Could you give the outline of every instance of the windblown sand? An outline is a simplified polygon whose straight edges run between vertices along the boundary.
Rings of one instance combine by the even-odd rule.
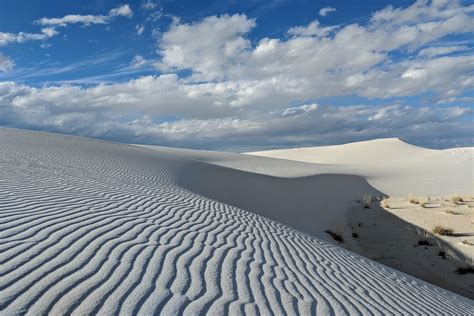
[[[319,238],[320,231],[343,215],[347,206],[366,192],[381,193],[360,176],[349,174],[321,174],[299,163],[230,154],[212,164],[178,151],[143,148],[69,136],[5,129],[0,129],[0,314],[166,314],[315,314],[472,314],[474,301],[417,279],[360,256]],[[240,164],[241,168],[226,168],[225,163]],[[253,172],[254,168],[262,168],[264,172]]]

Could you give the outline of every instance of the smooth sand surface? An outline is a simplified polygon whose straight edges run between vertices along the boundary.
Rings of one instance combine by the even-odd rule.
[[[411,145],[397,138],[388,138],[342,145],[276,150],[248,153],[252,155],[313,163],[320,166],[327,165],[323,168],[324,172],[334,172],[346,174],[359,175],[365,178],[373,187],[390,196],[398,196],[419,195],[426,196],[433,195],[444,196],[456,194],[474,195],[474,147],[442,150],[427,149]]]
[[[364,178],[352,175],[312,175],[291,178],[251,172],[208,163],[175,153],[76,137],[0,128],[0,314],[22,314],[184,314],[195,315],[199,313],[218,314],[441,314],[468,315],[474,310],[473,301],[384,266],[306,233],[312,226],[292,218],[306,214],[306,221],[318,226],[319,220],[328,223],[333,220],[331,204],[338,210],[367,190],[379,194]],[[254,207],[244,199],[260,199],[269,202],[258,202],[261,210],[246,210],[221,201],[228,199]],[[303,170],[292,163],[275,162],[273,173],[279,168]],[[271,219],[271,209],[277,205],[275,200],[286,204],[276,211],[277,222]],[[311,214],[297,208],[312,203],[315,208]],[[299,230],[289,227],[287,222],[301,226]],[[247,191],[261,191],[261,197]],[[296,181],[290,185],[281,180]],[[293,190],[288,196],[282,190]],[[292,200],[298,205],[291,209]],[[296,199],[307,199],[304,204]]]

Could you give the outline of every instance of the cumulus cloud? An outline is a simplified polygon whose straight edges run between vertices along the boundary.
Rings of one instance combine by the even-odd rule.
[[[212,16],[186,24],[176,19],[158,38],[156,67],[163,73],[157,76],[146,76],[121,83],[92,85],[85,87],[66,85],[34,87],[12,83],[0,83],[0,124],[13,126],[56,131],[130,142],[160,143],[164,145],[244,149],[255,148],[264,144],[280,146],[323,144],[381,137],[402,137],[422,145],[443,146],[473,143],[472,110],[450,104],[449,100],[459,100],[465,92],[474,90],[474,56],[471,48],[443,51],[438,43],[448,36],[471,35],[474,31],[474,6],[463,6],[453,1],[419,1],[406,8],[389,7],[373,14],[365,25],[356,23],[338,26],[323,26],[317,21],[291,28],[283,38],[262,38],[252,42],[248,38],[258,22],[242,14]],[[355,95],[367,99],[359,105],[339,106],[336,102],[319,102],[324,98]],[[430,95],[433,106],[416,107],[400,97]],[[131,62],[131,67],[139,67],[149,62],[137,54]],[[191,75],[179,77],[183,69]],[[370,99],[377,99],[379,105],[370,104]]]
[[[122,16],[130,18],[134,14],[129,5],[123,5],[109,11],[108,15],[79,15],[75,14],[71,15],[67,15],[61,18],[49,18],[43,17],[35,22],[41,25],[57,27],[59,26],[64,27],[68,24],[82,24],[88,26],[94,24],[106,24],[113,18]]]
[[[5,55],[0,52],[0,72],[7,72],[14,68],[15,64],[15,63],[12,59]]]
[[[336,10],[336,8],[328,6],[329,7],[325,7],[321,9],[320,9],[319,14],[320,16],[324,16],[323,17],[332,12],[335,12]]]

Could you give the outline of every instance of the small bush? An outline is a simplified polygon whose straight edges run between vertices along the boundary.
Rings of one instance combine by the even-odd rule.
[[[438,235],[445,236],[452,236],[453,233],[453,229],[447,228],[441,226],[437,226],[433,229],[433,233]]]
[[[362,198],[364,206],[365,209],[369,209],[371,208],[370,205],[372,201],[372,196],[369,194],[364,194]]]
[[[455,204],[461,204],[465,201],[459,196],[455,196],[451,198],[451,201]]]
[[[344,238],[343,240],[342,235],[337,232],[330,230],[328,230],[324,231],[328,234],[335,240],[342,243],[344,242]]]
[[[461,275],[470,274],[474,274],[474,266],[465,266],[463,267],[459,267],[456,271],[457,273]]]
[[[442,257],[442,259],[446,259],[446,251],[442,250],[440,250],[438,254],[438,255]]]
[[[353,232],[352,235],[353,238],[358,238],[359,236],[359,234],[355,232]]]
[[[408,201],[411,203],[414,204],[420,204],[419,200],[414,198],[412,198]]]
[[[418,245],[421,246],[432,246],[432,245],[429,241],[429,240],[424,238],[420,238],[418,241]]]

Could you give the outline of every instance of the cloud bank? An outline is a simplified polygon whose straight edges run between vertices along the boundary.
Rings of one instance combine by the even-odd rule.
[[[122,83],[102,84],[89,87],[62,85],[35,87],[8,82],[0,84],[0,124],[4,125],[62,132],[129,142],[138,142],[180,146],[233,149],[242,150],[283,146],[311,145],[398,136],[422,145],[439,147],[472,144],[474,129],[472,122],[472,108],[452,104],[450,100],[455,100],[474,90],[474,55],[469,45],[444,41],[441,47],[439,43],[449,36],[471,36],[474,31],[474,5],[465,6],[453,1],[419,1],[406,8],[389,7],[374,13],[367,24],[323,25],[318,20],[290,28],[284,38],[263,38],[251,43],[249,35],[259,22],[242,14],[210,16],[194,22],[182,23],[176,18],[157,40],[155,66],[160,75],[142,77]],[[336,100],[342,97],[360,98],[360,104],[342,105]],[[131,67],[139,67],[149,61],[138,55],[132,60]],[[415,106],[410,100],[428,95],[427,105]],[[65,17],[42,24],[59,26],[71,20]],[[125,8],[112,14],[128,16]]]

